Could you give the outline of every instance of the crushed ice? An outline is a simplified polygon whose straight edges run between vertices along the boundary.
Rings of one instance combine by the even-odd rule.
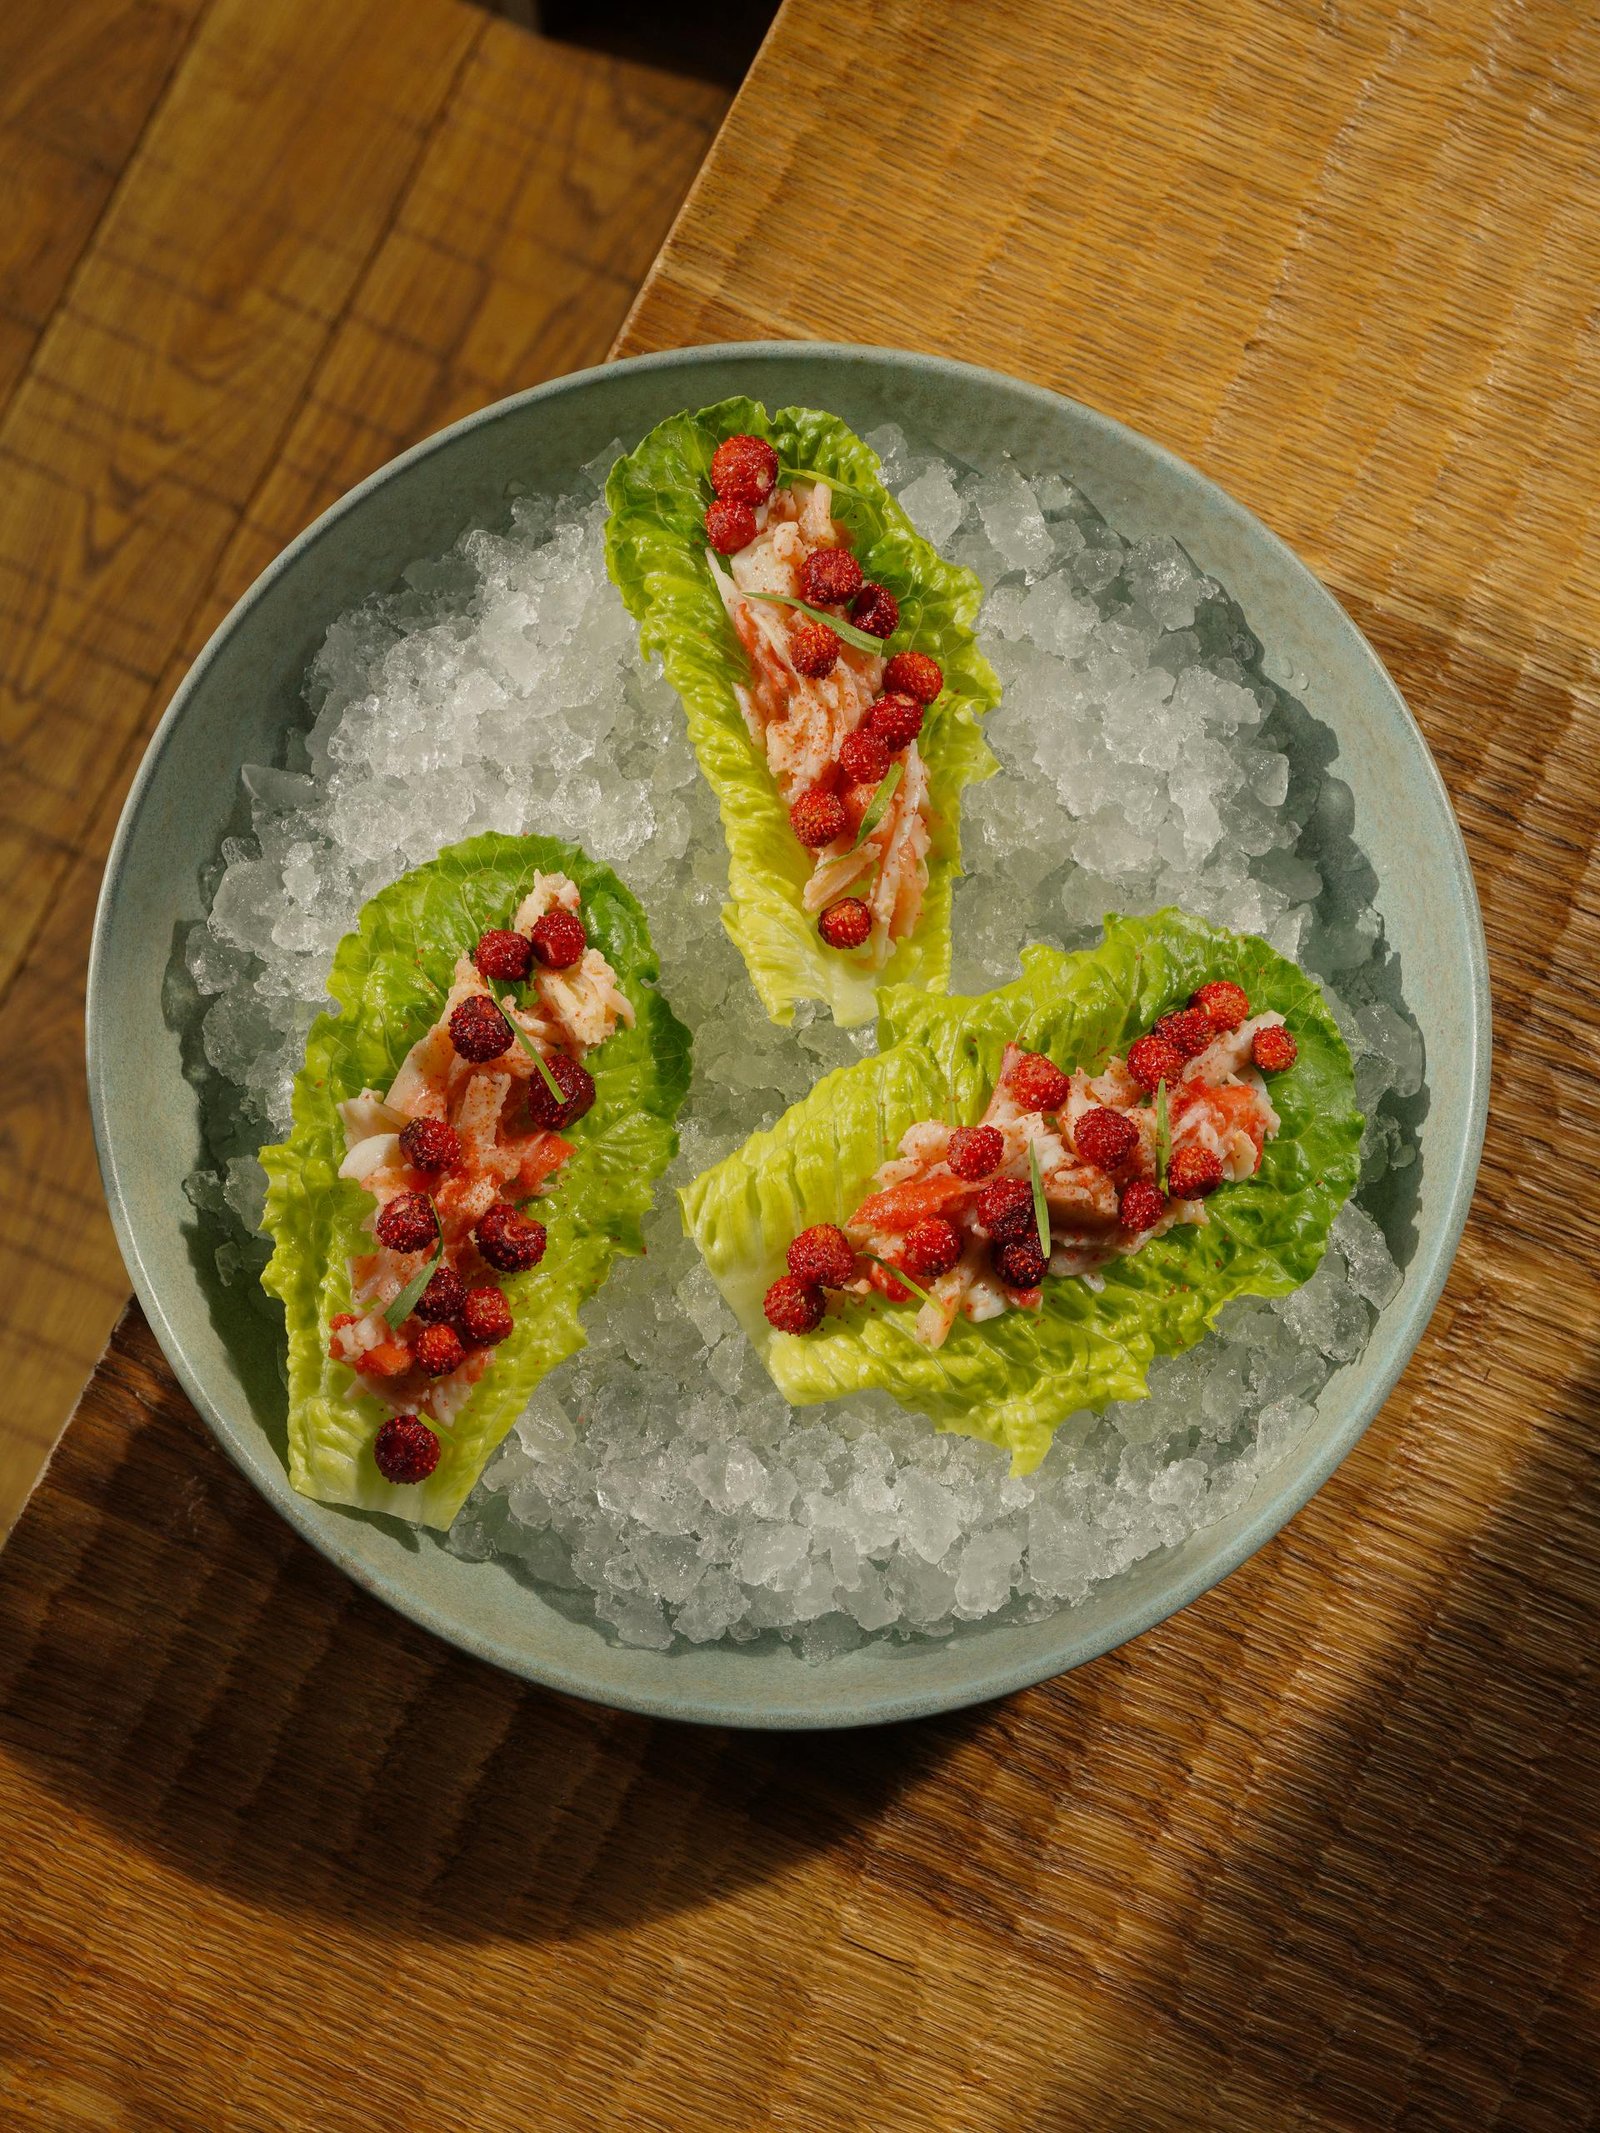
[[[615,865],[646,904],[672,1006],[695,1032],[695,1075],[677,1163],[657,1196],[645,1259],[621,1263],[585,1318],[591,1345],[543,1383],[444,1543],[470,1559],[499,1555],[587,1603],[622,1641],[651,1647],[777,1632],[817,1659],[879,1634],[945,1636],[959,1622],[1044,1615],[1234,1509],[1304,1435],[1329,1374],[1354,1358],[1401,1279],[1378,1224],[1357,1204],[1343,1212],[1319,1274],[1288,1300],[1234,1304],[1211,1340],[1152,1368],[1149,1399],[1070,1419],[1038,1472],[1017,1480],[996,1448],[936,1432],[880,1393],[801,1412],[785,1407],[681,1232],[673,1190],[870,1043],[803,1012],[787,1033],[767,1023],[720,924],[726,850],[672,691],[638,660],[633,626],[604,576],[600,490],[610,453],[560,506],[519,501],[506,533],[477,531],[332,627],[308,677],[310,720],[281,767],[245,771],[250,832],[226,839],[214,874],[210,922],[190,932],[184,997],[216,1163],[189,1181],[198,1208],[237,1222],[217,1255],[225,1279],[259,1268],[262,1179],[254,1148],[287,1130],[292,1080],[336,944],[372,893],[446,844],[485,829],[558,832]],[[1269,681],[1240,611],[1170,538],[1125,543],[1061,477],[1028,481],[1009,463],[980,475],[884,431],[873,436],[891,482],[928,536],[984,578],[983,641],[1006,689],[988,729],[1003,772],[969,793],[955,925],[958,989],[983,990],[1012,976],[1025,938],[1085,945],[1106,910],[1145,911],[1170,902],[1265,937],[1325,980],[1354,1053],[1368,1127],[1363,1190],[1416,1154],[1404,1103],[1422,1088],[1421,1037],[1397,1004],[1345,787],[1296,736],[1305,715]]]

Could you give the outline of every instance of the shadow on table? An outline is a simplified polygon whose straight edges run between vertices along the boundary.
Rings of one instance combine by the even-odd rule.
[[[123,1840],[252,1902],[454,1937],[542,1939],[626,1926],[786,1872],[817,1849],[852,1845],[986,1721],[980,1712],[931,1723],[832,1735],[758,1735],[653,1723],[540,1692],[463,1657],[368,1598],[291,1535],[210,1443],[163,1372],[144,1323],[130,1312],[42,1487],[0,1562],[0,1756],[27,1756],[56,1794],[112,1824]]]
[[[1161,1888],[1162,1930],[1110,1964],[1059,1963],[1065,1991],[1082,1990],[1099,2043],[1090,2098],[1063,2072],[1038,2127],[1136,2133],[1177,2123],[1198,2129],[1371,2126],[1564,2128],[1593,2123],[1600,2079],[1600,1707],[1595,1680],[1600,1625],[1600,1358],[1593,1341],[1560,1383],[1542,1385],[1526,1460],[1487,1520],[1462,1507],[1451,1532],[1434,1526],[1445,1461],[1413,1500],[1418,1548],[1440,1551],[1406,1586],[1415,1610],[1373,1629],[1351,1619],[1348,1650],[1306,1655],[1313,1674],[1338,1668],[1339,1697],[1262,1708],[1262,1728],[1293,1724],[1293,1753],[1274,1745],[1269,1783],[1235,1800],[1234,1837],[1173,1902],[1171,1859],[1148,1863]],[[1457,1447],[1448,1464],[1486,1495],[1495,1483],[1469,1471],[1486,1447]],[[1385,1493],[1408,1494],[1410,1473],[1391,1478]]]

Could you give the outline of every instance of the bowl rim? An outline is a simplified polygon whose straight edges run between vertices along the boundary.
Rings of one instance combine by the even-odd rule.
[[[1373,646],[1327,587],[1285,541],[1219,484],[1153,438],[1069,396],[985,365],[868,343],[761,339],[670,349],[586,367],[495,400],[421,440],[343,493],[272,559],[219,622],[181,680],[151,736],[127,794],[107,859],[93,921],[85,1003],[86,1061],[94,1144],[113,1229],[134,1291],[168,1364],[218,1443],[264,1497],[318,1553],[387,1605],[456,1648],[521,1678],[592,1703],[656,1718],[745,1729],[825,1729],[892,1723],[987,1702],[1055,1677],[1141,1636],[1224,1580],[1299,1513],[1348,1455],[1386,1401],[1422,1337],[1451,1269],[1470,1207],[1485,1135],[1493,1042],[1488,957],[1479,899],[1459,822],[1425,735]],[[1062,409],[1109,440],[1147,455],[1218,504],[1325,603],[1334,631],[1355,640],[1415,740],[1421,769],[1449,827],[1448,860],[1467,928],[1469,979],[1466,1133],[1442,1156],[1441,1221],[1425,1264],[1411,1263],[1389,1334],[1389,1358],[1354,1408],[1289,1488],[1271,1489],[1221,1552],[1130,1611],[1111,1629],[1073,1634],[1073,1608],[1059,1610],[1060,1637],[1048,1648],[945,1695],[919,1688],[882,1696],[871,1705],[779,1697],[757,1708],[711,1696],[598,1684],[559,1662],[536,1662],[367,1564],[292,1486],[277,1454],[237,1433],[191,1365],[139,1244],[107,1119],[107,1033],[102,1008],[110,921],[146,798],[193,696],[228,637],[276,579],[391,477],[512,411],[581,390],[598,378],[794,356],[824,362],[857,362],[1000,384],[1011,394]]]

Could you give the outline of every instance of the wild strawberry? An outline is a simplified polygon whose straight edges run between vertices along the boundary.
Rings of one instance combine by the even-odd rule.
[[[442,1324],[454,1318],[459,1310],[466,1292],[459,1274],[448,1265],[439,1265],[414,1305],[415,1315],[427,1324]]]
[[[1122,1229],[1131,1234],[1140,1234],[1151,1229],[1163,1216],[1166,1204],[1163,1195],[1155,1185],[1145,1180],[1137,1180],[1124,1187],[1119,1197],[1119,1222]]]
[[[542,1222],[527,1219],[505,1202],[495,1202],[478,1221],[474,1233],[478,1250],[490,1266],[503,1273],[527,1271],[540,1263],[545,1251],[548,1235]]]
[[[475,1347],[492,1346],[506,1339],[513,1330],[514,1320],[508,1303],[501,1290],[489,1283],[467,1289],[459,1310],[458,1323],[465,1340]]]
[[[1255,1065],[1263,1072],[1274,1073],[1284,1071],[1293,1066],[1298,1056],[1297,1042],[1287,1028],[1280,1025],[1271,1025],[1254,1031],[1252,1039],[1252,1057]]]
[[[849,735],[840,747],[838,762],[841,773],[849,784],[864,783],[876,787],[887,772],[890,760],[889,751],[880,736],[863,728]]]
[[[442,1120],[423,1118],[410,1121],[399,1133],[400,1150],[413,1168],[429,1172],[453,1168],[461,1159],[460,1139],[455,1129]]]
[[[1163,1080],[1172,1086],[1180,1079],[1184,1063],[1183,1056],[1170,1044],[1155,1035],[1145,1035],[1134,1042],[1127,1055],[1127,1066],[1134,1079],[1147,1090],[1154,1091]]]
[[[394,1485],[405,1486],[425,1481],[437,1467],[440,1455],[440,1442],[433,1430],[412,1413],[390,1416],[378,1430],[373,1447],[374,1461],[382,1478]]]
[[[472,958],[480,974],[489,980],[519,983],[526,978],[531,967],[533,950],[527,937],[517,932],[503,929],[491,929],[480,935]]]
[[[1250,1012],[1248,997],[1242,988],[1229,981],[1212,981],[1202,986],[1190,997],[1189,1006],[1204,1011],[1218,1030],[1230,1032],[1239,1028]]]
[[[844,605],[860,590],[863,580],[861,566],[853,554],[844,549],[821,549],[808,554],[802,566],[800,580],[801,597],[811,605],[822,607]]]
[[[802,1284],[821,1288],[841,1288],[856,1278],[856,1254],[844,1232],[834,1224],[817,1224],[800,1233],[788,1247],[787,1262],[790,1273]]]
[[[1024,1235],[1034,1228],[1035,1222],[1031,1184],[1019,1178],[1007,1177],[997,1179],[986,1187],[977,1199],[975,1211],[978,1224],[990,1239],[999,1240]]]
[[[436,1241],[438,1233],[437,1217],[431,1201],[425,1193],[405,1192],[393,1196],[379,1212],[374,1223],[374,1232],[379,1244],[398,1253],[412,1253],[430,1248]]]
[[[928,1216],[913,1224],[903,1237],[900,1262],[908,1274],[920,1281],[936,1279],[954,1267],[961,1256],[962,1241],[954,1226],[942,1216]]]
[[[448,1375],[460,1367],[465,1358],[465,1350],[460,1336],[453,1326],[446,1324],[429,1324],[414,1343],[413,1352],[417,1366],[430,1376],[440,1377]]]
[[[938,663],[925,653],[913,650],[906,650],[894,654],[886,664],[883,680],[884,692],[907,695],[925,706],[934,702],[943,687],[943,673]]]
[[[1188,1007],[1170,1013],[1158,1020],[1152,1033],[1155,1038],[1168,1044],[1186,1061],[1197,1056],[1209,1046],[1218,1033],[1216,1025],[1203,1007]]]
[[[1006,1084],[1014,1099],[1028,1112],[1056,1111],[1068,1099],[1071,1087],[1070,1077],[1045,1055],[1024,1052],[1011,1068]]]
[[[484,994],[471,994],[457,1003],[451,1013],[448,1026],[452,1045],[460,1056],[474,1063],[484,1063],[503,1056],[512,1046],[514,1039],[510,1024],[495,1002]]]
[[[1139,1144],[1140,1136],[1136,1123],[1125,1114],[1106,1107],[1095,1107],[1085,1112],[1074,1127],[1072,1136],[1076,1152],[1082,1160],[1108,1172],[1113,1171],[1127,1161]]]
[[[870,708],[862,724],[862,730],[877,736],[891,754],[897,753],[917,738],[922,729],[924,714],[922,705],[908,696],[893,694],[880,697]]]
[[[790,811],[791,826],[798,841],[807,848],[816,849],[831,843],[843,834],[846,828],[845,810],[837,796],[816,787],[801,795]]]
[[[778,480],[779,460],[769,441],[742,433],[728,437],[717,446],[710,464],[710,479],[713,490],[719,499],[740,501],[748,505],[760,504],[771,494]]]
[[[811,679],[822,679],[831,673],[837,662],[841,648],[841,641],[835,632],[823,623],[801,622],[791,630],[788,640],[788,653],[791,663],[799,674]]]
[[[899,623],[899,608],[896,599],[885,587],[872,581],[867,581],[862,584],[851,602],[850,619],[857,628],[879,639],[886,639],[892,636]]]
[[[805,1334],[815,1329],[824,1315],[825,1301],[822,1289],[798,1279],[793,1274],[786,1274],[773,1282],[766,1292],[763,1305],[765,1315],[776,1330],[793,1334]]]
[[[546,1058],[545,1066],[564,1094],[559,1104],[537,1071],[528,1084],[527,1107],[530,1122],[535,1130],[563,1133],[593,1107],[596,1094],[595,1082],[589,1071],[568,1053],[558,1050]]]
[[[1004,1136],[998,1128],[986,1125],[958,1129],[952,1133],[946,1152],[946,1162],[953,1173],[964,1180],[977,1181],[990,1175],[998,1166],[1004,1155]]]
[[[558,971],[572,968],[580,962],[588,944],[586,932],[580,917],[565,908],[554,908],[543,914],[531,928],[531,948],[542,967]]]
[[[996,1274],[1008,1288],[1018,1291],[1027,1291],[1038,1287],[1043,1280],[1047,1264],[1035,1233],[997,1242],[992,1248],[991,1257]]]
[[[1187,1146],[1173,1152],[1168,1165],[1167,1191],[1175,1199],[1205,1198],[1223,1183],[1223,1167],[1220,1157],[1210,1150],[1197,1146]]]
[[[845,898],[828,907],[819,918],[818,931],[826,945],[841,950],[851,950],[862,945],[870,935],[872,928],[872,916],[868,906],[860,898]]]
[[[757,531],[755,516],[749,504],[740,500],[720,500],[712,503],[707,510],[705,521],[707,537],[711,546],[720,554],[731,555],[740,551],[755,539]]]

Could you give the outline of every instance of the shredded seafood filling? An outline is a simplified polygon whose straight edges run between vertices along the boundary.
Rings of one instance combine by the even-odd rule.
[[[386,1093],[368,1090],[340,1105],[347,1150],[339,1175],[358,1182],[373,1196],[372,1249],[349,1262],[354,1309],[333,1318],[329,1356],[354,1370],[348,1396],[374,1395],[391,1413],[374,1448],[380,1471],[396,1482],[423,1479],[438,1458],[437,1430],[447,1430],[514,1324],[509,1304],[494,1276],[529,1270],[543,1259],[547,1230],[528,1211],[574,1152],[564,1132],[590,1109],[596,1092],[582,1058],[635,1016],[606,957],[586,942],[579,889],[566,875],[537,873],[509,928],[483,933],[472,954],[460,956],[440,1018],[409,1050]]]
[[[1242,988],[1219,981],[1206,986],[1095,1075],[1064,1071],[1046,1056],[1007,1044],[998,1080],[980,1122],[960,1128],[931,1119],[911,1126],[844,1225],[818,1224],[793,1240],[786,1273],[766,1291],[765,1316],[778,1331],[807,1334],[851,1296],[920,1303],[912,1331],[923,1346],[939,1348],[959,1315],[980,1323],[1010,1309],[1037,1309],[1046,1277],[1098,1281],[1098,1269],[1181,1224],[1206,1225],[1205,1199],[1222,1185],[1252,1178],[1279,1123],[1264,1077],[1294,1065],[1296,1041],[1276,1011],[1252,1016]]]
[[[842,951],[864,949],[867,966],[881,969],[894,943],[915,931],[927,885],[932,821],[927,768],[917,741],[943,686],[943,672],[931,657],[910,647],[890,654],[886,642],[899,627],[899,606],[888,589],[864,578],[846,530],[832,515],[832,492],[827,480],[797,480],[780,488],[776,455],[764,440],[742,435],[724,439],[710,465],[716,499],[707,511],[708,558],[719,594],[749,660],[750,680],[735,690],[752,740],[765,756],[799,842],[815,854],[803,901],[826,944]]]

